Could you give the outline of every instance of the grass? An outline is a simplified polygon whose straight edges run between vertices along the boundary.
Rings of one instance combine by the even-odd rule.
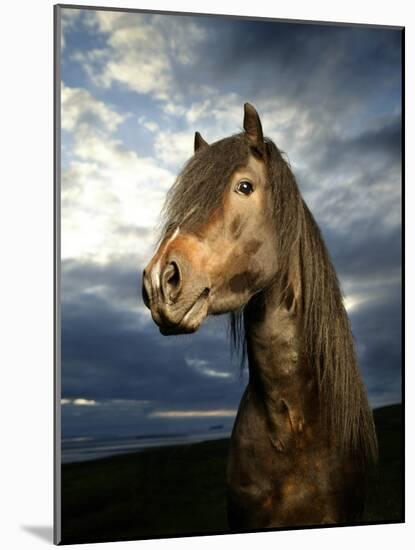
[[[404,479],[403,473],[402,440],[402,405],[393,405],[375,410],[374,414],[377,431],[379,447],[379,461],[376,471],[370,476],[364,520],[368,522],[404,522],[403,513]]]
[[[66,544],[174,536],[226,532],[226,492],[225,477],[228,446],[228,439],[200,443],[167,447],[80,463],[62,465],[62,543]],[[402,498],[401,425],[401,405],[394,405],[375,410],[375,419],[379,438],[380,458],[377,470],[370,478],[367,504],[364,518],[364,522],[403,522]]]

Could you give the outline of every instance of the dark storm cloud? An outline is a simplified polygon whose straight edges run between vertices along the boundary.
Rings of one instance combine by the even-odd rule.
[[[329,174],[340,169],[347,175],[348,171],[355,171],[359,167],[363,176],[368,173],[367,168],[376,167],[376,179],[367,176],[366,185],[374,184],[381,179],[382,172],[392,167],[400,169],[401,153],[401,118],[399,114],[388,119],[384,125],[375,128],[363,131],[356,136],[350,137],[341,137],[337,135],[331,135],[329,140],[325,139],[314,145],[318,151],[316,161],[312,163],[312,172],[317,176],[322,173]]]
[[[382,231],[381,223],[373,223],[370,228],[364,222],[353,227],[353,231],[341,234],[323,227],[323,233],[334,264],[341,278],[368,279],[375,280],[387,277],[399,277],[401,261],[401,231],[400,227],[394,227],[387,231]]]
[[[226,335],[210,331],[209,325],[197,335],[167,338],[160,335],[155,325],[147,319],[143,320],[143,313],[139,311],[139,300],[136,301],[136,311],[120,309],[104,297],[82,293],[77,297],[72,296],[71,302],[62,302],[62,379],[63,397],[71,398],[82,397],[89,399],[108,399],[112,398],[148,400],[157,408],[226,408],[231,403],[236,406],[241,390],[237,365],[231,365]],[[191,365],[203,359],[202,368],[198,369]],[[215,372],[230,373],[229,377],[215,376]],[[213,370],[213,375],[205,373],[206,369]]]
[[[306,171],[300,171],[297,175],[301,188],[306,199],[310,197],[314,215],[321,228],[324,237],[340,279],[344,281],[354,281],[356,287],[367,281],[375,282],[383,279],[392,280],[397,289],[400,289],[401,243],[401,225],[397,223],[400,212],[401,144],[401,123],[400,116],[393,115],[378,121],[375,128],[371,128],[351,138],[344,138],[333,136],[331,140],[323,142],[316,157],[310,161]],[[317,191],[317,198],[313,198],[313,191]],[[323,180],[327,182],[324,188],[321,184]],[[396,217],[390,220],[391,212]]]
[[[378,406],[386,402],[390,403],[401,401],[401,365],[402,361],[401,338],[401,309],[400,286],[390,287],[386,286],[380,289],[380,295],[377,300],[351,315],[352,328],[357,342],[357,350],[361,369],[365,378],[372,406]]]
[[[213,86],[217,85],[222,90],[228,87],[242,95],[253,95],[268,99],[273,94],[289,97],[300,105],[304,103],[332,110],[341,107],[347,110],[357,104],[362,105],[362,98],[373,97],[375,102],[379,100],[379,83],[386,94],[396,90],[399,83],[401,34],[397,31],[389,30],[273,22],[269,21],[210,19],[199,18],[198,24],[207,29],[210,38],[200,51],[200,63],[192,68],[191,73],[183,74],[181,81],[182,87],[187,84],[186,80],[208,82]],[[373,109],[379,108],[374,102]]]
[[[83,300],[79,299],[81,295],[89,299],[94,299],[94,296],[101,288],[104,298],[109,301],[113,300],[119,304],[127,302],[131,304],[131,307],[135,307],[138,299],[141,294],[141,270],[138,264],[126,263],[124,258],[124,261],[114,261],[110,263],[101,264],[93,261],[83,261],[67,260],[62,263],[62,298],[66,303],[71,303],[71,300],[79,300],[79,306],[82,306]]]

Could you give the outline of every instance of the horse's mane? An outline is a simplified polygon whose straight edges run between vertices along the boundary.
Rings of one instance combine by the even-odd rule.
[[[338,280],[320,231],[311,213],[301,196],[294,176],[288,163],[272,141],[266,138],[268,174],[273,191],[273,214],[277,231],[278,256],[281,267],[279,276],[281,295],[281,300],[286,300],[288,293],[296,299],[302,325],[302,353],[316,374],[319,394],[322,419],[339,444],[343,451],[353,453],[356,458],[368,464],[375,461],[377,456],[377,444],[373,419],[357,363],[353,338]],[[243,360],[246,355],[246,342],[241,312],[231,315],[230,325],[233,344],[241,349]]]
[[[316,373],[322,419],[345,452],[350,452],[363,461],[370,462],[376,458],[377,446],[373,420],[357,364],[353,339],[338,280],[319,229],[312,215],[300,194],[295,178],[287,161],[272,141],[266,137],[265,141],[267,170],[273,193],[273,217],[275,224],[280,269],[279,276],[281,296],[285,300],[289,293],[296,302],[302,322],[302,353]],[[211,213],[220,205],[222,196],[230,176],[239,167],[246,164],[250,149],[249,140],[244,132],[216,142],[196,153],[186,164],[169,192],[164,209],[165,222],[162,233],[166,235],[177,226],[194,228],[208,220]],[[242,362],[246,353],[246,340],[242,311],[230,315],[231,336],[234,346],[242,351]]]

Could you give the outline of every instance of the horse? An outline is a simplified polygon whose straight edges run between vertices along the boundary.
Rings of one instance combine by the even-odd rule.
[[[248,363],[249,379],[239,406],[231,435],[227,469],[228,524],[231,531],[352,523],[360,521],[363,513],[367,475],[377,459],[377,442],[372,413],[357,362],[354,342],[338,279],[317,223],[302,197],[288,160],[270,138],[264,137],[260,118],[253,105],[246,103],[244,107],[243,131],[210,144],[196,131],[194,138],[194,154],[184,166],[167,195],[163,210],[164,223],[157,249],[143,273],[142,297],[162,335],[171,335],[196,332],[206,316],[230,313],[231,339]]]

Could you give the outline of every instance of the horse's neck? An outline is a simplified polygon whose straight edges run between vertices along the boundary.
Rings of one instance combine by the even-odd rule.
[[[316,417],[316,390],[314,380],[304,361],[301,351],[301,338],[299,318],[295,312],[280,304],[275,290],[271,289],[252,300],[246,310],[245,319],[249,368],[249,392],[255,396],[256,402],[262,403],[272,440],[276,447],[284,447],[284,441],[292,432],[302,433],[305,425],[312,426]]]

